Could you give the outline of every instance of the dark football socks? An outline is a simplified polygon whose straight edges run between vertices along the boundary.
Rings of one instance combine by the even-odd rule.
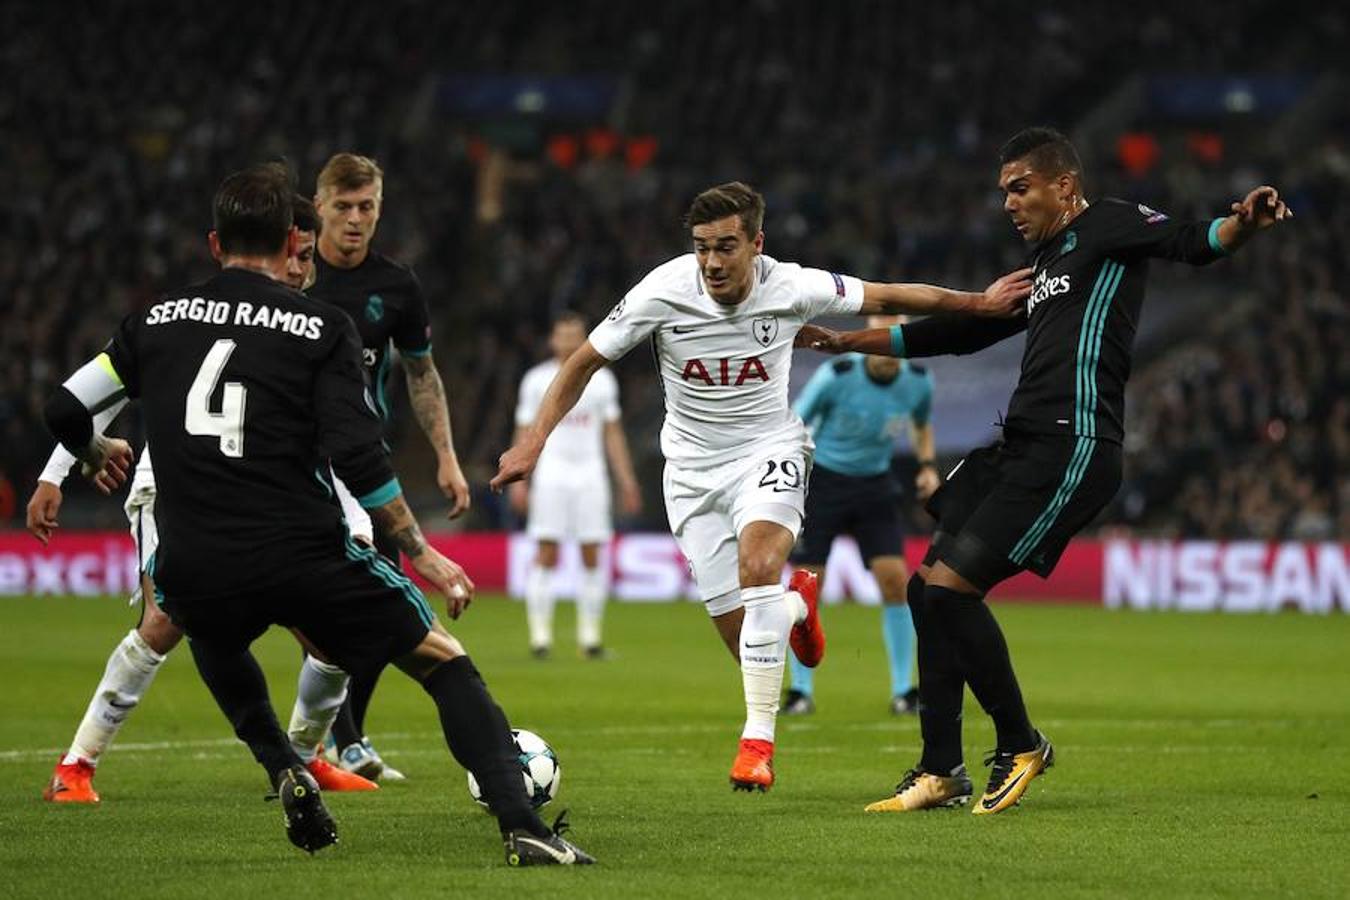
[[[245,743],[257,761],[267,772],[270,784],[275,787],[282,772],[290,767],[303,764],[292,748],[286,734],[280,726],[270,702],[267,685],[262,671],[249,649],[225,650],[194,640],[188,640],[191,652],[201,677],[232,726],[237,737]]]
[[[491,697],[479,672],[466,655],[440,665],[421,681],[422,687],[435,700],[446,741],[454,758],[474,775],[490,808],[496,817],[503,832],[522,828],[541,838],[551,833],[532,808],[526,792],[509,724],[503,712]]]
[[[980,596],[928,585],[923,592],[927,610],[940,621],[942,629],[954,644],[967,683],[985,711],[993,720],[996,728],[998,749],[1019,753],[1034,749],[1038,738],[1031,725],[1002,631],[989,607]]]
[[[942,624],[932,612],[925,597],[925,583],[916,573],[907,584],[907,598],[917,637],[917,658],[919,673],[920,708],[919,713],[923,745],[920,769],[933,774],[946,775],[962,764],[963,757],[961,741],[963,689],[964,685],[955,647],[945,633]]]
[[[382,670],[378,670],[371,674],[352,675],[348,685],[348,696],[341,707],[332,727],[334,741],[339,752],[351,744],[360,742],[364,736],[364,720],[375,685]]]

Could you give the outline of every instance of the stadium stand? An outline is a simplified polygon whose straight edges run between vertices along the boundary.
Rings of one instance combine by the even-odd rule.
[[[98,350],[118,319],[167,287],[208,273],[209,188],[225,170],[262,157],[287,157],[309,181],[330,152],[348,148],[378,156],[388,173],[380,248],[415,265],[430,297],[460,450],[472,482],[482,485],[508,441],[518,376],[540,356],[548,319],[564,307],[600,317],[645,269],[683,247],[679,216],[694,191],[733,176],[754,181],[769,197],[769,249],[776,255],[883,279],[978,285],[1020,262],[1022,248],[1001,217],[992,161],[1003,137],[1027,123],[1051,122],[1071,131],[1089,159],[1090,193],[1124,196],[1179,215],[1216,215],[1241,191],[1262,181],[1279,185],[1298,214],[1297,227],[1204,277],[1159,267],[1131,392],[1127,480],[1105,526],[1196,537],[1321,538],[1350,535],[1350,349],[1344,247],[1350,236],[1350,108],[1336,66],[1350,32],[1350,12],[1331,6],[1304,17],[1279,15],[1279,3],[1232,3],[1223,31],[1210,28],[1210,10],[1169,4],[1167,18],[1133,6],[1137,27],[1119,32],[1098,25],[1118,4],[1091,0],[1057,12],[876,2],[836,5],[760,0],[721,10],[715,28],[693,4],[617,5],[588,1],[527,11],[474,4],[307,4],[296,0],[255,18],[221,5],[194,8],[191,25],[175,3],[106,2],[69,17],[55,4],[9,4],[0,9],[0,74],[11,87],[0,96],[0,199],[8,235],[0,249],[0,520],[21,526],[23,503],[50,447],[38,413],[56,378]],[[618,366],[641,480],[658,483],[659,390],[643,355]],[[418,502],[435,501],[424,441],[395,440],[401,469]],[[115,508],[74,500],[66,515],[75,523],[119,525]],[[506,511],[482,492],[470,526],[499,527]],[[1142,71],[1176,71],[1188,90],[1140,80]],[[1000,49],[987,55],[947,53],[962,44]],[[371,17],[399,26],[369,39]],[[648,526],[661,526],[659,503],[648,502]],[[1170,102],[1180,95],[1201,98],[1193,109]]]

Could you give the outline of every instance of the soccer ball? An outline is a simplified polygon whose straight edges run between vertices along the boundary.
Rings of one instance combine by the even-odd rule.
[[[560,784],[561,774],[560,763],[555,752],[540,736],[527,730],[513,729],[512,734],[527,794],[530,798],[532,806],[537,809],[547,804],[556,796]],[[469,793],[473,799],[486,808],[487,804],[484,800],[479,786],[472,772],[467,775]]]

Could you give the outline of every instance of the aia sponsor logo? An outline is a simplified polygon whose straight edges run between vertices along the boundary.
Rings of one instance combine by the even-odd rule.
[[[692,359],[685,363],[680,378],[686,382],[700,382],[708,386],[742,386],[749,382],[756,381],[768,382],[770,379],[766,368],[759,357],[753,356],[741,360],[725,358],[708,360]]]

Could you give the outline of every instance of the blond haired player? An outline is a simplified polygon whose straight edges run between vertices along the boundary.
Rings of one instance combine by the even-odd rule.
[[[307,294],[344,310],[357,326],[365,370],[378,411],[388,425],[392,410],[385,392],[395,349],[399,352],[413,414],[437,457],[437,485],[452,504],[448,517],[456,518],[470,507],[470,492],[455,452],[444,384],[433,361],[429,308],[420,283],[411,268],[379,252],[373,242],[383,210],[384,172],[373,158],[347,152],[332,155],[318,175],[314,203],[321,225],[317,247],[316,281]],[[351,681],[349,697],[332,729],[342,767],[372,779],[401,780],[403,775],[385,763],[364,734],[365,714],[380,673],[360,673]],[[375,529],[374,546],[388,559],[398,565],[401,553],[391,537]]]
[[[601,628],[607,586],[599,552],[612,536],[609,477],[606,471],[606,454],[618,485],[622,509],[629,516],[641,511],[641,498],[621,422],[617,380],[603,369],[587,385],[575,407],[564,417],[545,445],[527,489],[523,481],[511,485],[511,503],[518,512],[528,512],[527,532],[536,542],[536,555],[527,577],[526,602],[531,652],[538,658],[547,658],[552,647],[555,573],[561,541],[571,539],[579,542],[583,569],[576,598],[578,650],[589,659],[604,658]],[[587,340],[586,321],[578,314],[568,311],[555,318],[548,341],[554,358],[530,368],[522,380],[516,412],[517,440],[532,425],[547,390],[563,363]]]
[[[804,324],[816,316],[961,310],[988,315],[1011,315],[1030,288],[1024,270],[997,280],[982,295],[923,285],[873,283],[764,256],[763,198],[749,186],[735,181],[709,189],[695,197],[686,217],[694,249],[656,268],[631,290],[562,367],[545,396],[533,425],[501,459],[494,489],[526,476],[534,469],[548,436],[577,401],[594,373],[649,338],[654,340],[667,408],[661,446],[667,461],[664,489],[668,519],[720,636],[741,667],[746,717],[730,778],[734,789],[768,789],[773,783],[775,720],[789,639],[799,659],[814,667],[824,653],[824,637],[816,610],[816,582],[808,572],[795,573],[786,593],[780,584],[783,568],[801,527],[812,446],[808,432],[787,401],[793,341]]]

